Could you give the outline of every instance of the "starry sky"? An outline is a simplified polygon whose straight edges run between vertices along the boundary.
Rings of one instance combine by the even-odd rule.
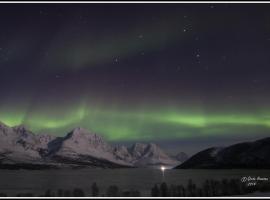
[[[270,125],[270,4],[149,4],[94,4],[0,4],[0,121],[11,126],[22,124],[37,133],[48,133],[62,136],[75,127],[83,127],[99,134],[109,141],[119,143],[131,143],[137,141],[148,141],[155,142],[172,149],[179,149],[194,152],[203,147],[259,138],[269,135]]]

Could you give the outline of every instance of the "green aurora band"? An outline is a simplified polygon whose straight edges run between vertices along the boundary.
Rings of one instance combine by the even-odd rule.
[[[143,109],[126,110],[117,108],[93,107],[82,103],[80,106],[55,114],[52,108],[42,112],[35,110],[27,114],[22,111],[10,111],[1,112],[0,116],[0,120],[4,123],[10,126],[15,126],[21,124],[25,125],[30,129],[36,133],[49,133],[61,136],[65,135],[69,131],[76,127],[80,126],[102,135],[107,139],[111,141],[123,141],[144,140],[144,141],[156,139],[179,139],[199,137],[204,137],[221,135],[240,134],[253,134],[259,131],[268,131],[270,128],[270,116],[264,113],[253,115],[250,113],[225,113],[221,114],[217,113],[205,113],[197,111],[188,112],[170,109],[160,109],[159,111],[145,108]]]

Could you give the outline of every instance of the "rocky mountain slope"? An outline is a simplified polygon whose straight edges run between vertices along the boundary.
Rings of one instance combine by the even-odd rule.
[[[177,154],[173,156],[171,156],[180,162],[182,163],[186,161],[187,159],[188,161],[189,156],[185,153],[183,152],[181,152]]]
[[[181,162],[171,157],[155,144],[151,143],[147,144],[137,143],[129,148],[124,146],[118,146],[114,147],[109,144],[101,137],[95,133],[92,133],[82,128],[76,128],[63,137],[57,137],[46,134],[36,135],[23,126],[9,127],[1,122],[0,127],[0,168],[42,168],[77,167],[97,167],[108,168],[131,167],[146,167],[156,165],[164,165],[175,166]]]
[[[179,162],[178,160],[174,159],[167,154],[159,147],[156,144],[152,143],[147,144],[139,143],[135,143],[129,150],[130,154],[133,159],[131,162],[136,166],[146,166],[161,165],[165,165],[174,166],[180,163]]]

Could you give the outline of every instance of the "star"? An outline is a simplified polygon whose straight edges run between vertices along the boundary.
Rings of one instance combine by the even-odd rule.
[[[175,69],[178,71],[182,70],[181,69],[181,66],[179,66]]]
[[[41,10],[39,12],[40,15],[45,15],[43,16],[49,15],[47,13]]]
[[[141,34],[137,37],[140,39],[144,38],[143,37],[143,34]]]
[[[223,55],[222,58],[223,61],[226,61],[227,60],[227,56]]]
[[[114,58],[114,63],[118,63],[119,61],[119,59],[118,58]]]

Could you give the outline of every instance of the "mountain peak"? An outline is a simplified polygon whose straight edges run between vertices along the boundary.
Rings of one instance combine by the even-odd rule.
[[[21,132],[26,131],[29,129],[25,126],[26,125],[21,124],[20,125],[14,126],[12,128],[17,131],[23,131]]]
[[[97,134],[96,133],[92,133],[86,129],[81,127],[78,127],[72,130],[72,131],[68,133],[66,137],[68,138],[72,138],[87,137],[91,137],[96,138],[97,136]]]
[[[133,158],[133,162],[135,166],[141,166],[168,165],[173,166],[179,163],[175,159],[166,154],[157,144],[153,143],[135,143],[130,149],[130,154],[131,154]]]
[[[86,129],[81,127],[77,127],[73,129],[72,132],[72,133],[76,134],[77,133],[88,133],[90,132]]]
[[[139,142],[137,142],[133,144],[131,148],[134,150],[139,149],[143,149],[147,147],[147,144]]]
[[[137,142],[132,145],[134,146],[143,146],[147,144],[141,142]]]
[[[140,143],[138,142],[134,144],[133,144],[129,150],[130,150],[130,152],[132,155],[137,157],[143,155],[144,152],[147,146],[148,145],[144,143]]]
[[[71,148],[71,147],[77,149],[77,150],[82,149],[80,150],[84,149],[85,151],[85,152],[90,151],[89,149],[93,149],[92,150],[98,148],[102,148],[107,149],[109,145],[103,140],[103,138],[95,133],[93,133],[83,128],[79,127],[74,129],[63,138],[63,143]],[[88,150],[86,151],[87,148]]]
[[[7,133],[5,132],[9,132],[7,131],[11,128],[9,127],[5,124],[1,122],[0,123],[0,135],[1,133],[1,132],[5,134]]]
[[[171,156],[182,163],[186,161],[189,157],[186,153],[182,152],[181,152],[173,156]]]
[[[11,128],[15,131],[15,133],[22,137],[30,137],[28,136],[33,137],[34,135],[35,134],[31,132],[26,126],[21,124],[22,125],[15,126]]]
[[[0,121],[0,127],[6,127],[8,126],[4,123]]]
[[[149,148],[160,148],[157,144],[153,143],[150,143],[148,144]]]

